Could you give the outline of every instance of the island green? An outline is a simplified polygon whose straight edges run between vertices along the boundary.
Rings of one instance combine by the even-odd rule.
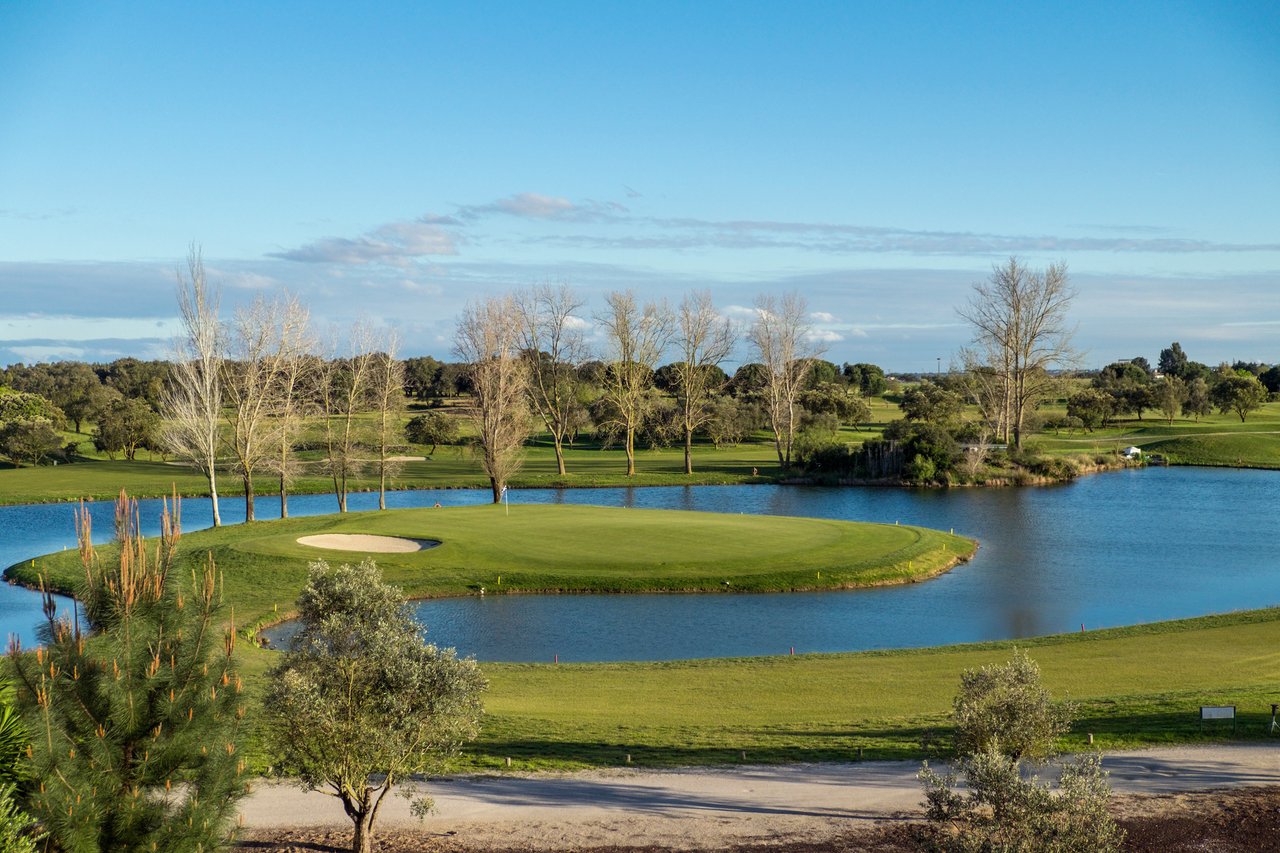
[[[310,561],[353,562],[372,555],[388,579],[412,597],[528,592],[744,592],[833,589],[911,582],[937,574],[972,556],[977,544],[961,536],[917,527],[816,519],[577,506],[520,504],[416,509],[311,517],[221,527],[188,534],[181,539],[180,558],[202,562],[211,553],[224,578],[226,596],[235,606],[239,623],[247,625],[283,618],[305,582]],[[368,534],[437,541],[440,545],[416,552],[369,554],[301,545],[297,539],[320,534]],[[41,574],[56,588],[73,590],[81,572],[76,551],[65,551],[19,563],[6,572],[11,579],[33,585]]]

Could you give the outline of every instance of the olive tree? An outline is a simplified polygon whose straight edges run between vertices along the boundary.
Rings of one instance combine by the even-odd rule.
[[[1005,753],[1014,760],[1024,757],[1038,760],[1052,756],[1056,740],[1070,728],[1071,708],[1053,704],[1048,690],[1042,686],[1039,666],[1022,651],[1017,651],[1008,663],[967,670],[962,673],[960,691],[954,700],[955,748],[961,754],[978,752],[997,741]]]
[[[17,465],[38,463],[58,453],[62,445],[62,439],[56,428],[63,423],[63,413],[47,399],[35,393],[17,391],[0,386],[0,455],[6,456]]]
[[[1261,407],[1267,398],[1266,389],[1255,376],[1234,372],[1220,377],[1210,388],[1209,397],[1212,402],[1224,414],[1231,411],[1235,412],[1243,423],[1249,413]]]
[[[409,420],[404,431],[406,440],[414,444],[431,445],[427,456],[432,456],[440,444],[451,444],[459,439],[459,428],[457,419],[439,412],[426,412]]]
[[[311,565],[309,581],[298,600],[301,628],[280,663],[271,672],[264,704],[269,726],[268,736],[282,771],[293,773],[304,790],[322,790],[339,799],[353,824],[352,850],[356,853],[371,851],[375,819],[385,797],[411,774],[439,770],[464,742],[477,736],[482,712],[480,695],[487,685],[473,659],[458,659],[452,649],[442,650],[426,642],[400,590],[384,583],[374,562],[367,560],[356,566],[330,567],[321,561]],[[418,799],[413,808],[421,817],[430,807],[430,800]]]
[[[919,776],[924,788],[930,848],[945,851],[1047,851],[1054,853],[1120,850],[1125,837],[1106,809],[1111,792],[1098,754],[1087,755],[1063,765],[1057,791],[1022,772],[1021,759],[1046,760],[1054,755],[1055,740],[1070,727],[1071,707],[1055,705],[1041,683],[1039,667],[1023,653],[1018,651],[1008,663],[964,671],[955,704],[956,771],[941,775],[925,764]],[[956,791],[957,780],[963,777],[965,792]]]

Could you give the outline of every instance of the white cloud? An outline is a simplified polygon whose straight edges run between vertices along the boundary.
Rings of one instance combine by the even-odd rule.
[[[828,329],[812,329],[808,334],[808,338],[812,341],[822,343],[833,343],[843,341],[844,337],[835,331]]]
[[[432,255],[457,255],[457,239],[433,221],[418,221],[389,223],[357,238],[327,237],[297,249],[269,254],[270,257],[300,262],[357,265],[377,263],[401,266],[414,259]]]
[[[810,318],[816,322],[825,323],[834,323],[838,322],[838,318],[831,313],[820,311],[810,313]]]
[[[571,315],[565,317],[564,323],[567,328],[574,329],[585,329],[590,327],[591,325],[587,320]]]

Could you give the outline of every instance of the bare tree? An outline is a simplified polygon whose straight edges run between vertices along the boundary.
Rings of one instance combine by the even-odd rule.
[[[654,369],[666,349],[672,334],[672,315],[666,304],[651,302],[639,308],[631,291],[608,293],[606,298],[607,310],[596,318],[606,331],[606,368],[603,379],[603,398],[608,406],[610,426],[623,433],[628,477],[635,474],[634,436],[652,406],[651,389]]]
[[[368,408],[369,385],[375,357],[371,347],[371,332],[366,324],[357,323],[352,326],[344,353],[333,352],[323,363],[319,392],[322,420],[322,437],[328,466],[340,512],[347,512],[348,481],[359,472],[365,462],[360,456],[364,449],[359,415]]]
[[[977,406],[985,428],[1006,443],[1010,418],[1009,372],[1004,369],[1004,355],[986,346],[961,349],[960,357],[964,367],[962,377],[967,396]]]
[[[491,297],[468,305],[459,319],[455,340],[455,353],[466,365],[472,388],[473,399],[470,414],[476,428],[482,465],[491,482],[493,501],[498,504],[509,479],[522,465],[522,447],[530,432],[531,418],[528,406],[529,370],[519,351],[518,311],[513,297]]]
[[[312,352],[315,342],[311,334],[309,313],[295,297],[290,296],[283,301],[279,340],[282,357],[272,396],[275,421],[273,433],[273,455],[266,465],[279,479],[280,514],[282,518],[288,518],[288,489],[299,466],[293,454],[296,439],[302,428],[305,416],[314,410],[314,401],[318,396],[316,384],[321,373],[319,360]]]
[[[395,329],[388,329],[384,337],[385,345],[382,352],[376,354],[373,360],[370,378],[371,401],[377,417],[374,442],[377,455],[375,462],[379,480],[379,510],[386,510],[386,487],[388,478],[399,472],[400,463],[392,460],[392,453],[400,443],[403,436],[402,417],[405,406],[405,378],[404,363],[397,358],[399,347],[399,335]]]
[[[714,414],[709,404],[717,384],[715,377],[720,364],[728,357],[736,342],[736,334],[730,321],[717,314],[709,291],[699,291],[688,295],[682,300],[677,315],[677,327],[675,343],[681,358],[673,365],[676,374],[680,424],[684,434],[684,462],[686,474],[693,474],[691,453],[693,434],[711,420]]]
[[[779,299],[764,294],[755,300],[756,317],[747,334],[758,361],[764,366],[765,385],[762,391],[762,400],[774,437],[779,463],[784,469],[790,467],[792,448],[799,421],[798,398],[815,360],[824,349],[813,341],[807,314],[807,302],[798,293],[792,292]]]
[[[973,326],[977,360],[988,360],[987,367],[999,381],[1004,441],[1021,449],[1025,417],[1056,385],[1049,370],[1071,364],[1076,357],[1070,342],[1074,329],[1068,325],[1067,312],[1074,297],[1064,264],[1052,264],[1042,272],[1031,270],[1014,256],[1004,264],[995,266],[988,280],[974,284],[972,298],[958,313]]]
[[[254,474],[265,467],[274,455],[277,444],[274,434],[282,425],[279,413],[283,375],[289,366],[291,341],[298,333],[292,327],[305,312],[295,298],[285,297],[269,300],[259,296],[251,305],[237,310],[232,326],[230,359],[224,363],[223,378],[230,427],[227,439],[235,471],[240,474],[245,494],[246,521],[254,521]]]
[[[575,422],[575,414],[578,408],[577,391],[580,384],[577,367],[585,358],[583,335],[574,315],[583,303],[566,283],[555,286],[546,284],[517,293],[514,298],[519,321],[519,343],[529,366],[530,396],[533,406],[552,438],[559,475],[566,474],[563,445]]]
[[[223,394],[221,378],[224,355],[224,334],[218,318],[219,292],[208,284],[199,247],[193,244],[189,250],[186,276],[179,270],[177,293],[183,336],[176,341],[170,380],[163,391],[162,408],[165,419],[161,440],[168,450],[196,466],[206,477],[211,497],[213,526],[221,526],[217,486],[217,454],[219,449]]]

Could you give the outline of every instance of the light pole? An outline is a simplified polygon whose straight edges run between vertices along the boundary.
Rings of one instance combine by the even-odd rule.
[[[941,370],[940,364],[941,360],[940,357],[937,357],[937,366],[936,377],[940,378]]]

